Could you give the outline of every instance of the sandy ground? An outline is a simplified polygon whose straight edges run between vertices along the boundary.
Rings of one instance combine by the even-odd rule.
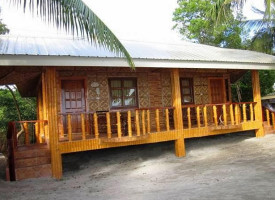
[[[263,138],[256,138],[250,133],[239,133],[235,134],[186,140],[187,157],[179,158],[174,156],[173,142],[110,149],[72,154],[63,156],[64,177],[59,181],[49,178],[32,179],[16,182],[5,182],[2,178],[0,182],[0,199],[18,199],[22,200],[43,199],[110,199],[202,199],[275,199],[275,135],[268,135]],[[1,179],[4,175],[3,157],[0,163]]]

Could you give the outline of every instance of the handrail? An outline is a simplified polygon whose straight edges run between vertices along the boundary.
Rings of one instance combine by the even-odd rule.
[[[82,112],[71,112],[63,113],[61,112],[57,114],[60,115],[66,115],[70,114],[71,115],[88,114],[92,114],[96,113],[99,114],[112,113],[121,112],[134,111],[139,110],[137,111],[146,110],[154,110],[158,109],[160,110],[169,109],[173,109],[176,107],[147,107],[145,108],[137,108],[121,109],[110,110],[102,111],[98,111]]]
[[[211,104],[194,104],[186,105],[182,105],[182,108],[186,108],[191,107],[189,108],[198,107],[211,106],[215,106],[230,105],[235,105],[250,104],[255,104],[258,102],[241,102],[235,103],[237,102],[233,102],[231,103],[227,103]]]

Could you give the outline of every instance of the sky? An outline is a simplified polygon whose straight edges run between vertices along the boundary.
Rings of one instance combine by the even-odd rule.
[[[120,39],[142,41],[176,41],[182,38],[181,37],[176,30],[172,30],[174,23],[172,20],[173,12],[177,6],[177,0],[84,0],[90,7],[107,25],[115,34]],[[3,18],[3,23],[7,24],[11,35],[20,35],[54,37],[64,37],[65,33],[61,31],[57,31],[52,25],[47,25],[37,17],[33,16],[29,13],[23,13],[22,9],[18,9],[7,4],[7,0],[0,0],[1,12],[0,18]],[[248,19],[256,19],[261,17],[251,11],[250,7],[253,5],[259,8],[263,8],[262,0],[248,0],[244,12]]]

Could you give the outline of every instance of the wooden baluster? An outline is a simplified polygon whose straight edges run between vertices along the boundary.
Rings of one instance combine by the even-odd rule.
[[[28,145],[30,144],[29,135],[28,125],[25,121],[25,123],[23,123],[23,126],[25,134],[25,144]]]
[[[116,112],[117,124],[117,130],[118,138],[121,138],[122,134],[121,127],[121,121],[120,116],[121,118],[120,112]]]
[[[35,131],[36,143],[40,143],[40,137],[39,130],[40,126],[38,122],[37,121],[34,125],[35,127]]]
[[[62,115],[61,118],[61,123],[60,121],[59,126],[60,134],[61,138],[64,138],[64,129],[63,120],[65,119],[62,119],[66,117]]]
[[[155,115],[156,127],[156,131],[159,132],[160,132],[160,128],[159,115],[159,109],[156,109],[155,113],[156,117]]]
[[[198,128],[202,127],[201,126],[200,115],[200,108],[198,105],[196,108],[196,113]]]
[[[169,131],[170,131],[169,117],[169,110],[167,109],[165,109],[165,113],[166,125],[166,130]]]
[[[72,141],[72,131],[71,120],[71,116],[69,113],[67,116],[67,124],[68,128],[67,126],[68,130],[68,140],[71,141]]]
[[[127,115],[128,127],[128,136],[131,137],[132,137],[132,131],[131,118],[131,111],[127,111]]]
[[[204,119],[204,124],[206,128],[208,125],[207,112],[207,107],[205,106],[203,107]]]
[[[188,107],[187,110],[188,123],[188,127],[190,130],[191,126],[191,120],[190,107]]]
[[[147,131],[149,134],[151,129],[150,118],[150,112],[151,111],[147,110]]]
[[[225,103],[222,107],[223,111],[223,115],[224,125],[227,126],[227,114],[226,105]]]
[[[246,108],[246,104],[244,104],[242,105],[243,115],[243,122],[246,122],[247,121]]]
[[[235,109],[235,120],[237,126],[239,123],[239,119],[238,108],[238,104],[235,104],[234,111]]]
[[[271,115],[272,115],[272,122],[273,128],[275,131],[275,115],[273,111]]]
[[[253,121],[254,121],[254,116],[253,105],[254,104],[250,103],[250,120]]]
[[[234,115],[233,108],[233,104],[230,104],[230,117],[231,125],[234,125]]]
[[[142,131],[144,136],[146,134],[146,130],[145,117],[145,110],[142,110]]]
[[[86,139],[86,135],[85,120],[85,116],[82,112],[81,117],[81,126],[82,136],[82,140],[85,140]]]
[[[266,115],[267,125],[270,126],[270,118],[269,111],[270,110],[266,109]]]
[[[95,138],[98,139],[99,138],[98,123],[98,117],[96,113],[93,114],[94,124],[94,128]]]
[[[107,128],[107,137],[110,138],[112,137],[111,127],[110,114],[108,111],[106,114]]]
[[[218,122],[217,113],[217,108],[214,104],[213,109],[214,121],[216,128],[218,126]]]
[[[135,118],[136,126],[137,136],[140,136],[140,129],[139,116],[139,112],[137,109],[135,112]]]

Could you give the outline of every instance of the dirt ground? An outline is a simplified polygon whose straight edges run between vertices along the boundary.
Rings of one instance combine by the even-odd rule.
[[[239,133],[227,135],[186,140],[187,157],[181,158],[174,157],[174,148],[172,142],[110,149],[78,153],[63,156],[64,177],[59,181],[49,178],[33,179],[15,182],[7,182],[3,181],[4,173],[4,159],[0,155],[0,177],[0,199],[18,199],[22,200],[43,199],[48,200],[61,199],[136,199],[206,199],[275,199],[275,135],[268,135],[263,138],[255,138],[253,133]]]

